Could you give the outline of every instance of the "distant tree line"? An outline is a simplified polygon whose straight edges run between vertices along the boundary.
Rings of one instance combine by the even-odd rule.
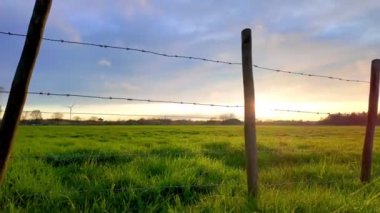
[[[64,119],[63,120],[64,114],[59,112],[52,113],[50,118],[44,119],[40,110],[34,110],[32,111],[24,111],[22,114],[20,123],[23,125],[241,125],[244,123],[238,119],[237,120],[233,114],[224,114],[215,119],[205,120],[178,119],[154,118],[143,118],[137,119],[119,120],[113,121],[109,120],[105,120],[100,117],[92,116],[86,119],[83,119],[78,116],[74,116],[72,120]]]
[[[133,119],[112,121],[110,120],[104,120],[103,118],[92,116],[86,119],[83,119],[78,116],[74,116],[72,120],[63,119],[63,114],[58,112],[56,113],[52,113],[50,118],[43,119],[42,114],[39,110],[33,110],[35,111],[23,112],[21,119],[21,124],[28,125],[243,125],[243,121],[238,119],[232,114],[228,114],[222,115],[215,119],[203,120],[180,119],[148,118]],[[340,113],[330,114],[326,117],[318,121],[288,120],[281,120],[263,121],[259,120],[255,123],[259,125],[366,125],[367,117],[367,113],[363,112],[358,113]],[[377,120],[377,125],[380,125],[380,113]]]
[[[61,120],[53,119],[37,119],[33,120],[33,119],[22,120],[19,122],[23,125],[241,125],[244,123],[238,119],[216,120],[199,120],[181,119],[177,120],[156,118],[146,119],[143,118],[139,119],[120,120],[114,121],[104,120],[100,118],[98,119],[79,120],[75,120],[59,119]]]
[[[318,121],[314,121],[292,120],[288,120],[268,121],[258,121],[258,124],[271,125],[366,125],[367,119],[367,113],[365,112],[361,112],[357,113],[353,112],[354,113],[340,113],[330,114],[326,117]],[[377,117],[377,125],[379,125],[380,123],[380,113]]]
[[[320,121],[319,120],[319,124],[326,125],[366,125],[367,119],[367,114],[366,112],[363,112],[359,113],[353,113],[341,114],[343,113],[330,114],[324,119]],[[380,123],[380,113],[377,117],[377,125],[379,125]]]

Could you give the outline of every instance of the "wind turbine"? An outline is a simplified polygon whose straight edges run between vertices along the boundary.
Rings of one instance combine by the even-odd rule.
[[[75,105],[76,104],[71,104],[73,105],[67,106],[70,110],[70,120],[71,122],[72,113],[72,109]]]

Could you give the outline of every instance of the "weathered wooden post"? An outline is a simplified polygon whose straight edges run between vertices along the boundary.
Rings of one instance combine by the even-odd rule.
[[[252,48],[251,29],[244,29],[242,32],[242,64],[243,78],[244,92],[245,114],[244,126],[245,140],[246,163],[248,190],[249,195],[254,196],[258,196],[258,164],[257,155],[256,136],[255,113],[254,87],[252,65]]]
[[[368,115],[365,139],[363,149],[362,159],[361,178],[361,182],[369,182],[371,177],[372,155],[373,145],[373,141],[375,132],[375,128],[377,117],[378,106],[379,88],[380,66],[380,59],[376,59],[372,61],[371,68],[370,90],[369,97]]]
[[[13,140],[26,98],[29,85],[36,59],[37,59],[42,37],[47,19],[51,6],[52,0],[36,0],[29,26],[28,31],[21,56],[15,73],[3,118],[0,128],[0,185],[4,178],[8,160],[11,152]]]

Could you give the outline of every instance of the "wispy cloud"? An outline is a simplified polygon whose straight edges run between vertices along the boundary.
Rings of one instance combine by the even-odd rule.
[[[108,60],[104,58],[102,59],[100,59],[97,63],[98,65],[107,67],[111,67],[112,65],[111,61]]]
[[[112,92],[119,91],[117,92],[123,94],[130,92],[138,91],[139,89],[139,87],[128,82],[106,81],[102,84],[103,86],[103,90],[108,92]]]

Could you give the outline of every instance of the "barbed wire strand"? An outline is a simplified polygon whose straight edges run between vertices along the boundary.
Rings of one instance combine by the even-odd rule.
[[[233,62],[221,60],[211,59],[201,57],[181,55],[175,54],[170,54],[158,52],[149,50],[127,47],[118,46],[103,44],[86,42],[72,41],[60,39],[48,38],[43,37],[42,39],[48,41],[54,42],[71,44],[89,46],[104,48],[123,50],[130,51],[138,52],[147,54],[151,54],[164,57],[173,58],[177,58],[202,61],[222,64],[233,65],[241,65],[241,62]],[[369,81],[350,79],[324,75],[313,74],[301,72],[289,71],[278,69],[270,68],[254,64],[253,67],[263,70],[274,72],[287,74],[296,75],[307,77],[313,77],[329,79],[349,82],[360,83],[369,83]],[[0,31],[0,34],[11,36],[26,37],[26,34],[22,34],[2,31]]]
[[[148,99],[135,98],[119,97],[106,96],[92,95],[84,95],[78,94],[62,93],[40,92],[27,92],[28,94],[35,95],[54,96],[63,97],[67,97],[86,98],[91,99],[114,100],[119,100],[134,101],[141,102],[156,103],[179,104],[186,105],[203,106],[214,107],[237,108],[242,108],[245,106],[239,105],[227,105],[217,104],[201,103],[195,102],[173,101],[158,100]],[[334,113],[325,112],[305,111],[301,110],[279,109],[273,109],[273,111],[292,112],[300,113],[315,114],[319,115],[321,114],[325,114],[329,115]],[[134,115],[122,114],[100,113],[70,113],[73,114],[94,115],[99,114],[97,115],[122,116],[158,116],[156,115]],[[165,117],[185,117],[205,119],[209,118],[212,119],[216,119],[212,117],[194,116],[177,116],[173,115],[173,116],[168,115]],[[9,94],[9,91],[0,91],[0,93]],[[43,112],[46,113],[55,113],[53,112]],[[65,115],[69,112],[64,112]]]
[[[154,51],[150,50],[141,49],[128,47],[116,46],[103,44],[84,42],[72,41],[60,39],[48,38],[43,37],[42,39],[48,41],[62,43],[81,45],[87,46],[91,46],[103,48],[116,49],[122,50],[139,52],[149,54],[172,58],[178,58],[196,60],[204,61],[209,62],[225,64],[234,65],[241,65],[241,63],[231,62],[219,60],[203,58],[201,57],[189,56],[173,54],[168,54]],[[22,34],[9,32],[0,31],[0,35],[1,34],[12,36],[26,37],[26,34]]]
[[[113,100],[118,100],[131,101],[138,102],[159,103],[175,104],[188,105],[202,106],[215,107],[236,108],[240,108],[244,106],[239,105],[228,105],[218,104],[200,103],[196,102],[176,101],[161,100],[147,99],[136,98],[120,97],[105,96],[93,95],[84,95],[78,94],[62,93],[40,92],[27,92],[27,94],[36,95],[55,96],[66,97],[70,97],[85,98],[92,99]],[[0,93],[10,94],[10,91],[0,91]]]
[[[295,113],[299,113],[314,114],[319,114],[317,115],[322,114],[330,115],[333,113],[327,112],[321,112],[311,111],[297,110],[281,109],[273,109],[273,111],[288,112]]]
[[[296,75],[304,76],[309,77],[327,78],[328,79],[344,81],[348,82],[363,83],[371,83],[368,81],[351,79],[348,79],[336,77],[324,75],[312,74],[300,72],[288,71],[278,69],[270,68],[265,67],[257,65],[252,65],[256,68],[258,68],[264,70],[281,73]]]

